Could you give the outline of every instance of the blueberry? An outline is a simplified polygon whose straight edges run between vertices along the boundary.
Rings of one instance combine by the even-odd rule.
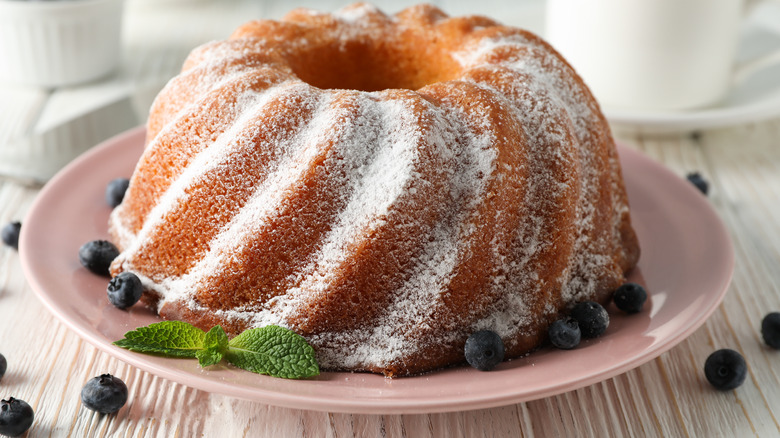
[[[9,399],[0,401],[0,434],[8,436],[19,436],[29,429],[32,424],[34,417],[34,413],[29,404],[24,401],[9,397]]]
[[[125,309],[135,304],[141,297],[143,289],[140,279],[134,274],[130,272],[122,272],[110,280],[107,289],[108,298],[111,303],[118,308]]]
[[[465,346],[465,356],[468,363],[473,367],[483,371],[490,371],[503,361],[505,351],[503,342],[498,334],[492,331],[487,330],[483,330],[473,333],[467,340]]]
[[[585,301],[576,304],[572,310],[571,315],[578,323],[583,338],[594,338],[599,336],[605,332],[609,324],[609,316],[603,306],[593,301]]]
[[[699,189],[704,195],[708,194],[709,185],[708,181],[703,178],[699,172],[692,172],[686,175],[687,180]]]
[[[0,380],[3,377],[7,369],[7,362],[5,357],[1,354],[0,355]]]
[[[548,336],[552,344],[559,349],[572,349],[579,345],[581,338],[581,332],[577,320],[573,318],[569,317],[567,318],[559,319],[551,324],[548,329]]]
[[[772,312],[763,317],[761,328],[762,337],[767,345],[775,349],[780,349],[780,312]]]
[[[613,294],[613,300],[618,309],[630,314],[636,313],[640,312],[647,298],[647,292],[641,285],[629,282],[620,286]]]
[[[122,201],[124,197],[126,191],[129,185],[129,179],[125,178],[116,178],[108,183],[106,187],[105,196],[106,201],[109,206],[113,208],[119,205]]]
[[[116,412],[126,403],[128,396],[128,390],[124,382],[120,379],[109,374],[103,374],[89,380],[84,386],[81,392],[81,399],[83,404],[88,408],[97,412],[107,414]]]
[[[704,368],[705,375],[708,381],[718,390],[728,390],[736,388],[743,384],[747,375],[747,365],[742,355],[734,350],[728,349],[722,349],[714,352],[707,358]]]
[[[82,265],[94,273],[100,275],[109,276],[109,268],[111,263],[119,254],[118,249],[110,242],[103,240],[95,240],[85,243],[79,250],[79,259]]]
[[[17,222],[11,222],[5,225],[0,232],[0,236],[2,240],[6,245],[18,250],[18,243],[20,234],[21,226],[21,222],[15,221]]]

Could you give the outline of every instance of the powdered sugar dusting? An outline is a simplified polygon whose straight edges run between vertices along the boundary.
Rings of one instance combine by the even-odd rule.
[[[361,3],[343,8],[333,14],[335,16],[343,21],[350,23],[354,23],[363,20],[370,15],[374,15],[381,14],[381,12],[376,6],[366,3]]]
[[[612,185],[611,200],[616,210],[612,214],[613,234],[599,236],[594,229],[597,212],[594,206],[602,189],[598,183],[603,167],[597,157],[604,152],[603,128],[597,126],[600,115],[587,92],[578,85],[573,73],[553,54],[537,41],[520,34],[505,37],[482,40],[453,56],[466,69],[479,69],[490,72],[496,82],[481,84],[495,89],[498,94],[511,99],[529,142],[528,162],[534,167],[526,198],[527,206],[570,193],[577,196],[576,211],[569,231],[557,228],[556,235],[563,236],[570,232],[576,235],[568,263],[560,273],[560,297],[566,307],[584,299],[591,299],[603,282],[604,275],[610,270],[620,277],[620,271],[615,269],[612,249],[619,239],[617,229],[627,207],[623,198],[616,195],[623,191]],[[533,258],[556,242],[546,234],[544,221],[558,206],[552,204],[541,209],[545,216],[528,215],[519,235],[524,255],[511,262],[511,276],[505,280],[530,296],[543,296],[542,291],[549,286],[539,280]],[[475,323],[475,329],[495,329],[503,336],[517,330],[517,316],[529,303],[518,299],[518,294],[506,293],[487,318]],[[570,182],[551,173],[549,169],[566,169],[580,177]],[[498,53],[523,53],[523,56],[509,56],[499,62]],[[560,310],[548,304],[544,309],[545,314],[554,314]],[[604,241],[613,238],[612,245]]]
[[[419,351],[427,342],[452,342],[458,333],[445,334],[449,339],[434,339],[410,341],[410,332],[426,329],[432,312],[442,304],[442,298],[456,269],[459,258],[463,256],[465,237],[471,230],[463,228],[479,199],[483,199],[487,183],[479,175],[490,175],[495,164],[495,151],[489,147],[492,139],[487,136],[478,136],[464,126],[457,113],[433,106],[430,110],[437,126],[452,128],[432,130],[426,141],[438,146],[438,153],[450,158],[456,164],[447,176],[450,183],[449,201],[452,205],[444,218],[437,223],[428,239],[421,240],[422,251],[413,264],[413,268],[403,285],[393,292],[393,301],[374,325],[342,332],[326,332],[315,336],[315,342],[334,347],[319,350],[319,358],[323,366],[364,368],[372,365],[389,366],[402,358]]]
[[[281,153],[279,159],[273,163],[274,168],[263,182],[255,188],[254,195],[240,211],[213,240],[207,253],[187,274],[180,278],[166,279],[166,300],[186,301],[187,305],[194,308],[198,306],[192,298],[191,286],[207,281],[209,277],[220,271],[227,261],[245,246],[248,242],[245,236],[258,234],[275,216],[292,188],[311,167],[321,152],[317,146],[334,133],[331,116],[326,111],[317,111],[315,116],[298,135],[276,144],[274,148]],[[328,105],[328,96],[318,103],[324,107]]]
[[[407,107],[395,101],[377,101],[363,96],[363,108],[369,108],[367,113],[358,114],[355,124],[366,129],[377,129],[381,131],[363,135],[353,135],[344,148],[343,160],[351,161],[349,178],[355,185],[348,203],[339,216],[332,231],[328,236],[315,263],[315,272],[300,287],[305,290],[317,291],[327,285],[335,267],[347,261],[347,257],[353,256],[346,248],[362,235],[371,234],[371,230],[383,226],[383,218],[388,212],[390,207],[408,188],[408,179],[415,177],[412,165],[416,158],[419,133],[413,127],[414,116]],[[375,139],[366,145],[366,139]]]
[[[173,183],[158,201],[147,216],[142,229],[136,234],[127,229],[119,217],[121,210],[115,210],[112,214],[112,227],[119,236],[123,236],[122,245],[125,249],[120,257],[123,263],[128,263],[127,258],[138,252],[141,247],[146,243],[149,235],[157,226],[165,220],[166,213],[185,198],[187,188],[195,184],[207,171],[230,157],[234,152],[239,142],[233,142],[245,125],[246,121],[252,118],[256,112],[263,108],[280,93],[286,92],[286,86],[282,86],[268,89],[261,93],[247,92],[238,99],[237,106],[241,107],[239,118],[217,140],[205,148]],[[177,127],[171,122],[163,129],[163,133]],[[156,146],[152,141],[147,150],[151,150]],[[199,101],[191,105],[202,105]]]
[[[244,207],[211,240],[204,255],[185,275],[154,278],[138,272],[145,286],[161,294],[161,304],[176,302],[190,308],[256,326],[272,324],[294,327],[313,302],[328,294],[344,267],[354,263],[355,248],[384,231],[422,230],[410,262],[404,265],[396,290],[388,290],[388,305],[370,315],[370,320],[342,329],[303,333],[316,349],[323,368],[384,369],[396,366],[433,346],[457,348],[474,330],[489,329],[498,332],[510,349],[534,334],[540,319],[550,318],[575,301],[594,295],[605,275],[621,276],[614,264],[615,234],[597,234],[605,213],[597,210],[593,203],[601,196],[605,131],[597,107],[565,63],[534,38],[519,33],[477,40],[452,55],[463,69],[458,81],[477,88],[492,99],[486,105],[438,94],[433,99],[349,90],[320,90],[294,79],[260,93],[246,91],[236,101],[242,115],[212,144],[208,144],[161,198],[136,237],[112,218],[117,235],[130,243],[121,256],[125,269],[133,270],[132,257],[173,206],[187,198],[189,189],[212,167],[230,165],[230,155],[246,141],[240,134],[275,98],[297,92],[315,109],[310,120],[290,137],[269,140],[276,157]],[[209,283],[249,243],[245,236],[261,234],[280,213],[291,194],[300,189],[304,176],[318,165],[326,169],[340,193],[332,200],[338,212],[311,255],[290,274],[290,288],[272,299],[229,310],[206,309],[193,297],[192,290]],[[441,319],[447,313],[446,302],[461,275],[479,277],[486,274],[485,290],[470,291],[485,296],[484,306]],[[341,10],[333,16],[345,26],[340,42],[376,34],[365,24],[378,19],[398,21],[397,17],[386,17],[373,6],[363,4]],[[204,75],[203,88],[229,83],[244,73],[217,74],[218,57],[236,53],[217,45],[203,52],[203,61],[187,74]],[[490,209],[508,180],[531,174],[523,183],[522,202],[508,210]],[[502,160],[496,145],[510,139],[527,159],[520,163]],[[429,227],[399,213],[428,208],[436,210],[438,220]],[[421,206],[415,192],[437,183],[445,181],[430,206]],[[617,228],[628,207],[609,191],[618,213],[608,212],[608,220]],[[516,139],[497,137],[504,123],[516,123],[522,128]],[[489,267],[468,265],[476,254],[488,261]],[[485,224],[513,224],[507,229],[484,230]],[[480,252],[479,238],[489,242],[492,251]],[[552,255],[562,255],[563,263],[547,266]],[[505,119],[492,119],[493,111],[499,111]],[[253,50],[264,51],[265,43],[257,43]],[[256,68],[270,68],[261,61]],[[295,43],[285,43],[292,52]]]

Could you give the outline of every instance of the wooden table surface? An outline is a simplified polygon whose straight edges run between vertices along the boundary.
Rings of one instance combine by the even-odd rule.
[[[780,436],[780,352],[767,348],[760,339],[761,317],[780,306],[780,118],[693,132],[646,136],[616,129],[616,137],[683,176],[697,170],[710,182],[709,199],[730,232],[736,254],[734,278],[722,305],[699,330],[668,352],[629,372],[587,387],[552,397],[498,408],[438,414],[368,415],[318,412],[281,408],[199,391],[133,368],[88,344],[58,321],[35,297],[22,272],[18,253],[7,247],[0,247],[0,352],[8,359],[8,371],[0,382],[0,396],[24,399],[35,409],[36,418],[27,436],[196,437],[484,437],[628,436],[711,437]],[[130,126],[144,119],[151,97],[176,70],[190,49],[201,42],[226,36],[237,25],[253,17],[280,17],[290,6],[281,1],[237,1],[228,2],[130,0],[126,1],[123,64],[116,75],[100,83],[60,90],[43,90],[0,84],[0,144],[23,144],[43,129],[41,119],[57,113],[66,120],[72,103],[94,99],[95,89],[120,94],[132,107],[138,120],[128,118],[122,122]],[[452,14],[483,13],[539,31],[540,1],[517,2],[484,0],[478,2],[453,0],[433,2]],[[129,403],[115,415],[98,415],[80,405],[79,393],[86,380],[103,373],[113,373],[129,385]],[[724,347],[740,351],[748,361],[749,375],[744,385],[732,391],[715,391],[703,377],[703,363],[710,353]],[[0,179],[0,224],[23,218],[40,187],[22,180]],[[313,1],[295,3],[330,11],[348,2]],[[379,2],[386,11],[393,12],[414,2]],[[85,114],[75,112],[68,120],[76,120]],[[173,23],[198,23],[179,26]]]

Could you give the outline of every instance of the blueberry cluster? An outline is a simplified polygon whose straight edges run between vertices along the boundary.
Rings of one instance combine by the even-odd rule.
[[[134,305],[142,297],[143,287],[141,281],[137,275],[129,272],[123,272],[110,280],[107,287],[107,294],[109,302],[119,309],[126,309]],[[79,259],[82,265],[93,273],[104,276],[110,276],[109,268],[111,263],[119,254],[118,249],[110,242],[103,240],[95,240],[86,243],[79,249]]]
[[[572,349],[578,346],[582,338],[594,338],[599,336],[605,332],[609,324],[609,316],[605,308],[597,302],[591,301],[585,301],[576,304],[572,310],[570,316],[554,321],[548,328],[548,337],[552,345],[560,349]]]
[[[595,301],[585,301],[576,304],[571,310],[570,315],[555,321],[548,327],[548,338],[553,346],[560,349],[572,349],[578,346],[581,340],[599,337],[605,332],[609,324],[609,315],[604,307]],[[613,301],[618,309],[629,314],[639,313],[647,299],[647,293],[643,286],[635,283],[624,283],[613,294]]]
[[[94,240],[86,243],[79,249],[79,260],[82,265],[93,273],[103,276],[110,276],[110,266],[112,262],[119,254],[118,248],[110,242],[105,240]],[[107,287],[107,294],[109,302],[119,309],[127,309],[139,301],[143,291],[143,287],[141,281],[137,275],[128,272],[124,272],[111,279]],[[113,208],[121,204],[130,181],[126,178],[116,178],[108,183],[105,192],[105,200],[108,205]]]
[[[593,301],[584,301],[576,304],[572,309],[569,315],[553,322],[548,328],[547,334],[551,344],[560,349],[572,349],[578,346],[582,339],[596,338],[602,335],[609,326],[609,315],[602,305]],[[502,339],[497,333],[487,330],[483,330],[473,333],[467,340],[465,346],[465,354],[467,362],[473,367],[483,371],[492,370],[504,359],[504,345]],[[644,287],[635,283],[626,283],[615,291],[613,298],[617,307],[627,313],[639,313],[648,297]]]
[[[585,301],[575,304],[569,315],[551,323],[547,333],[551,344],[560,349],[572,349],[577,347],[582,340],[601,336],[609,326],[609,315],[602,305],[593,301]],[[88,381],[81,390],[81,399],[86,408],[105,414],[117,412],[127,401],[128,389],[122,380],[109,374],[103,374]],[[744,383],[747,373],[747,365],[741,353],[731,349],[721,349],[712,353],[705,362],[704,371],[707,379],[716,389],[727,390],[736,388]],[[464,351],[466,360],[472,367],[484,371],[492,370],[504,360],[505,348],[502,339],[495,331],[482,330],[474,333],[466,340]],[[11,397],[0,402],[0,435],[17,436],[27,431],[33,422],[34,412],[27,402]],[[111,262],[120,254],[116,246],[106,240],[94,240],[84,244],[79,250],[79,260],[84,267],[99,275],[110,276],[109,269]],[[135,274],[123,272],[110,280],[107,289],[108,300],[117,308],[124,309],[131,307],[141,298],[143,288],[140,280]],[[614,291],[613,300],[616,307],[627,314],[635,314],[641,311],[647,299],[647,292],[640,284],[626,282]],[[773,312],[766,315],[762,322],[761,331],[764,342],[773,349],[780,349],[780,312]],[[105,196],[106,203],[113,208],[121,204],[130,181],[124,177],[112,180],[106,187]],[[0,236],[5,244],[18,249],[21,222],[10,222],[0,229]],[[710,184],[698,173],[691,173],[686,178],[706,195]],[[6,372],[7,362],[4,356],[0,353],[0,380]]]
[[[88,381],[84,386],[81,393],[81,400],[86,407],[100,413],[115,413],[127,402],[128,389],[122,380],[109,374],[104,374]],[[24,434],[31,426],[34,420],[34,411],[26,401],[12,397],[0,401],[0,435],[16,437]],[[108,276],[110,264],[119,253],[118,249],[106,240],[95,240],[86,243],[79,249],[78,256],[81,264],[92,272],[101,275]],[[123,273],[111,280],[107,289],[109,301],[117,307],[124,309],[131,306],[140,299],[142,288],[140,280],[133,274]],[[120,204],[128,185],[128,180],[119,178],[110,182],[106,188],[105,197],[107,204],[113,208]],[[18,250],[21,223],[17,221],[8,223],[0,229],[0,237],[5,245]],[[0,353],[0,380],[6,374],[8,364],[5,356]]]

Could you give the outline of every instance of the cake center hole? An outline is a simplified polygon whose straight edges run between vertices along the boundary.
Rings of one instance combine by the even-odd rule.
[[[288,60],[290,66],[300,79],[316,87],[324,89],[350,89],[364,91],[376,91],[388,89],[405,89],[416,90],[426,85],[451,79],[458,75],[461,66],[450,56],[431,43],[426,49],[424,41],[416,50],[406,50],[408,44],[388,42],[384,43],[368,41],[346,41],[341,44],[313,47]]]

